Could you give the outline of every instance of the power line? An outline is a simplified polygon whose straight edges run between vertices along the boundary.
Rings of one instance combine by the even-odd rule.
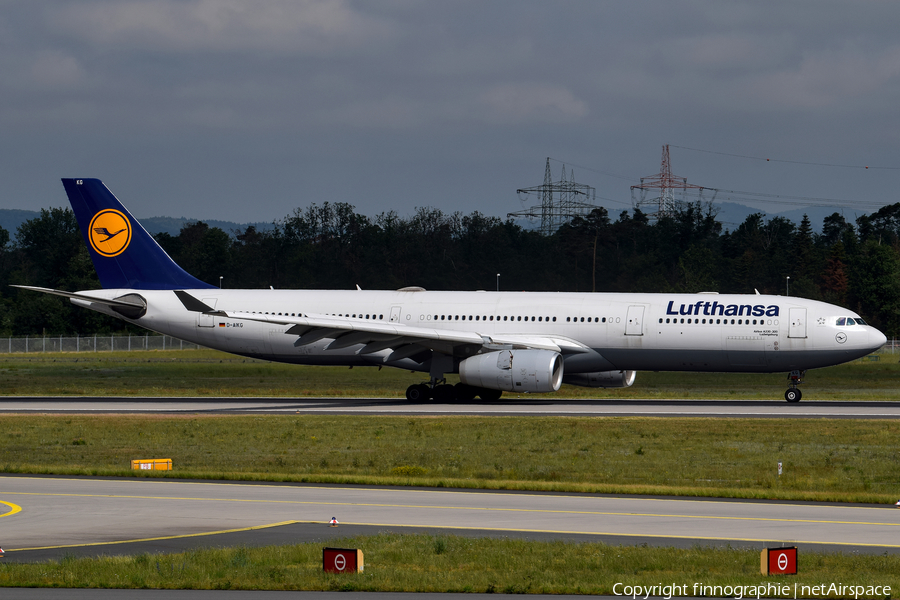
[[[607,172],[592,168],[579,165],[566,161],[562,161],[551,157],[547,157],[552,161],[565,165],[569,165],[570,167],[574,167],[597,173],[603,175],[619,179],[630,182],[634,182],[635,178]]]
[[[671,147],[709,154],[719,155],[768,162],[773,162],[804,165],[811,166],[821,166],[839,168],[866,170],[900,170],[900,167],[870,166],[814,162],[794,160],[762,157],[717,151],[701,149],[671,144]]]

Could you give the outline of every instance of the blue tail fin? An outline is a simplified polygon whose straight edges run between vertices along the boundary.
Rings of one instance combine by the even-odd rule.
[[[193,277],[176,264],[99,179],[61,179],[67,194],[102,286],[107,289],[201,289],[214,287]]]

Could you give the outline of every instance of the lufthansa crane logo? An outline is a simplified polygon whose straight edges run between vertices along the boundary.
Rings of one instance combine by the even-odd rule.
[[[91,221],[89,228],[89,238],[91,245],[96,252],[105,257],[115,257],[122,253],[128,246],[131,240],[132,230],[130,222],[122,212],[112,209],[104,209],[96,214]]]

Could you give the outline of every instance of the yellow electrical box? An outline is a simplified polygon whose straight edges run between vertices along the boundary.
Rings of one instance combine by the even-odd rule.
[[[172,470],[172,459],[139,459],[137,460],[132,460],[131,463],[132,469],[137,470]]]

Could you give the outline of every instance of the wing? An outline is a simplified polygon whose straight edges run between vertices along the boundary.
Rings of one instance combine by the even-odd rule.
[[[545,349],[567,354],[590,352],[588,347],[572,339],[554,336],[537,336],[510,334],[489,334],[473,330],[441,329],[406,325],[399,323],[363,320],[325,315],[289,316],[216,310],[206,305],[186,292],[177,289],[176,294],[188,310],[239,320],[269,323],[288,326],[284,334],[298,336],[294,345],[299,347],[317,342],[323,339],[332,339],[326,349],[339,349],[362,344],[359,354],[369,354],[386,350],[392,351],[385,359],[386,363],[413,356],[424,351],[432,351],[450,355],[463,356],[473,355],[481,350],[498,350],[502,348]]]

